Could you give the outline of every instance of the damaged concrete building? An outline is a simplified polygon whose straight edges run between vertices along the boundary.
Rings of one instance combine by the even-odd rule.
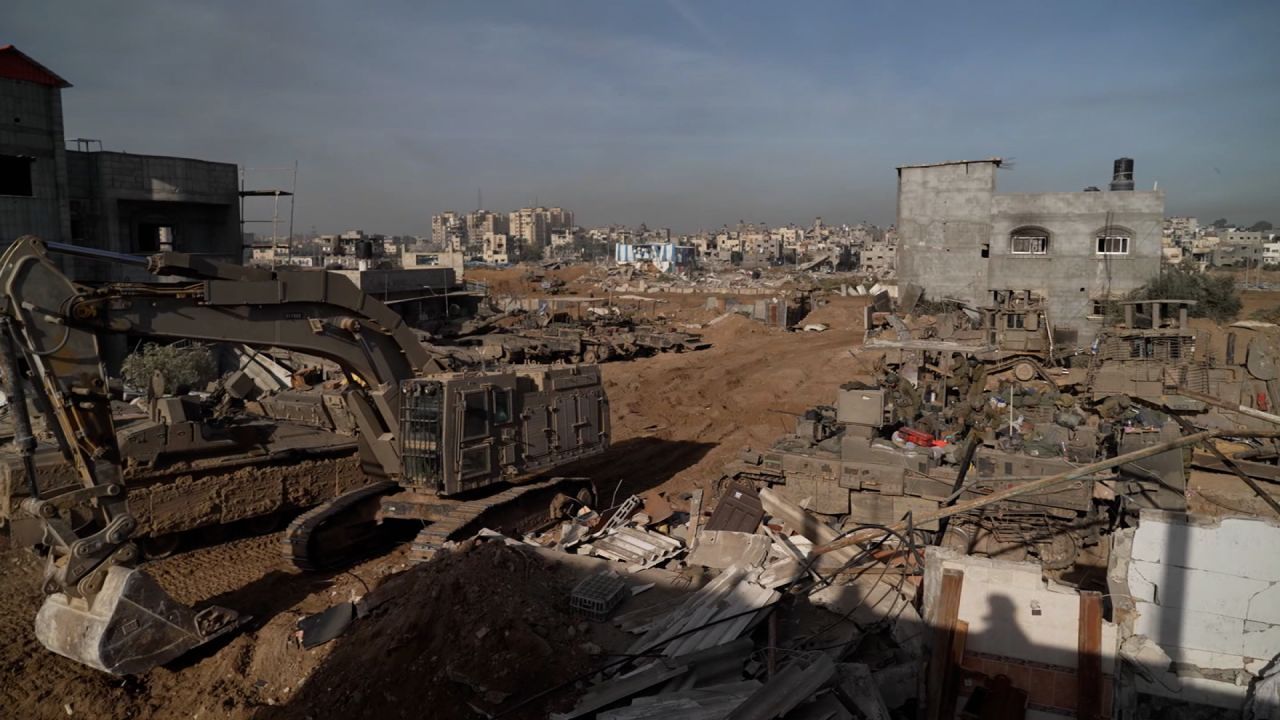
[[[25,234],[35,234],[47,240],[128,254],[148,254],[167,250],[192,253],[239,265],[242,259],[239,174],[235,164],[174,157],[103,151],[101,141],[75,139],[77,150],[66,150],[61,93],[72,84],[9,44],[0,48],[0,102],[13,109],[0,124],[0,241],[6,244]],[[102,282],[143,279],[146,274],[127,265],[76,258],[61,258],[64,267],[75,281]]]
[[[900,283],[919,286],[934,300],[950,298],[975,306],[989,306],[1009,291],[1030,291],[1045,298],[1056,344],[1088,344],[1103,325],[1102,302],[1118,299],[1159,274],[1164,200],[1162,191],[1133,191],[1133,160],[1124,157],[1116,161],[1109,193],[1092,188],[1080,192],[996,193],[996,173],[1004,161],[996,158],[898,167],[898,275]]]

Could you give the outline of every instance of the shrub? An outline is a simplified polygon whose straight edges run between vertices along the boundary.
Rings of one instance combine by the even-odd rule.
[[[1195,300],[1196,304],[1190,310],[1189,314],[1194,317],[1204,317],[1220,322],[1234,320],[1241,309],[1241,302],[1233,279],[1230,275],[1203,273],[1185,266],[1174,266],[1130,294],[1129,299],[1141,300],[1164,299]]]
[[[158,371],[164,379],[164,392],[175,392],[180,388],[200,388],[216,377],[217,369],[211,352],[206,346],[197,344],[181,346],[147,343],[126,358],[122,366],[122,376],[126,386],[150,392],[152,376]]]

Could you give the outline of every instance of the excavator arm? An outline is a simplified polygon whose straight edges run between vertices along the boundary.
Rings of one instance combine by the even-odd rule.
[[[48,649],[114,674],[131,674],[164,663],[238,625],[236,613],[215,606],[196,612],[174,601],[150,578],[131,567],[139,555],[130,538],[138,523],[129,512],[98,336],[105,333],[215,341],[294,350],[330,359],[341,366],[351,381],[344,397],[356,420],[365,461],[392,479],[402,472],[398,432],[401,381],[441,368],[400,317],[340,275],[321,272],[275,272],[216,263],[184,254],[164,253],[146,259],[42,242],[31,235],[16,240],[0,258],[0,347],[15,420],[15,440],[27,466],[31,495],[21,504],[26,517],[14,522],[14,537],[46,553],[44,589],[48,596],[37,617],[36,635]],[[39,490],[31,457],[35,444],[26,412],[24,378],[37,393],[33,399],[81,479],[80,487],[46,497]],[[190,280],[160,284],[118,283],[92,288],[73,283],[47,256],[47,250],[145,265],[153,274]]]

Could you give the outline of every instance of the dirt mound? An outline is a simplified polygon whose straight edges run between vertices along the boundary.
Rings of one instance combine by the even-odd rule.
[[[390,578],[370,594],[371,615],[356,621],[286,706],[260,716],[266,718],[342,717],[419,717],[458,718],[476,716],[475,707],[491,712],[504,710],[533,694],[573,678],[590,667],[589,649],[576,629],[582,622],[569,613],[570,580],[530,552],[498,542],[468,542],[441,558]],[[520,709],[507,717],[544,717],[552,710],[571,706],[573,698],[561,692]]]
[[[828,325],[831,329],[864,330],[864,308],[871,302],[865,297],[847,297],[832,296],[823,300],[821,304],[816,306],[803,320],[803,324],[810,324],[819,323]]]

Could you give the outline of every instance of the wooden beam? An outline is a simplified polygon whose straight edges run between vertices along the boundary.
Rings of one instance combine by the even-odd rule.
[[[1101,655],[1102,635],[1102,594],[1098,592],[1081,591],[1079,605],[1077,680],[1077,717],[1081,720],[1101,720],[1102,697],[1103,685]]]
[[[953,643],[956,623],[958,618],[960,599],[964,576],[962,570],[948,569],[943,572],[941,590],[931,619],[932,645],[927,675],[926,720],[950,720],[954,717],[956,701],[953,682],[948,682],[954,674],[952,666]]]

